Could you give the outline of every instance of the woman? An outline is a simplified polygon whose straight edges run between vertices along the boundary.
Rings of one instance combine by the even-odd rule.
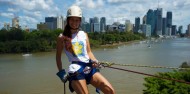
[[[68,70],[69,78],[68,77],[69,83],[69,87],[72,93],[74,91],[78,94],[89,94],[87,86],[87,84],[91,84],[95,87],[99,89],[105,94],[115,94],[112,85],[98,72],[96,68],[98,65],[98,61],[93,54],[90,47],[89,40],[87,35],[84,31],[80,31],[79,29],[81,21],[82,16],[82,12],[80,8],[77,6],[72,6],[68,9],[67,14],[67,25],[66,25],[63,33],[58,36],[57,42],[56,61],[59,72],[57,74],[61,80],[65,82],[66,79],[65,78],[66,73],[64,69],[62,69],[62,63],[61,59],[62,51],[64,50],[68,58],[71,63]]]

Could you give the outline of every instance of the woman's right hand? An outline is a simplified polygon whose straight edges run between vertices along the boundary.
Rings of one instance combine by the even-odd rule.
[[[63,69],[59,71],[56,75],[65,83],[67,82],[67,76],[65,70],[66,69]]]

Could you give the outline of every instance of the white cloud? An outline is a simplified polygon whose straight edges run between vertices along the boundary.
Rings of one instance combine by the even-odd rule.
[[[103,0],[98,0],[97,3],[98,6],[103,6],[104,4]]]
[[[0,13],[0,17],[1,16],[8,18],[13,18],[14,16],[14,14],[12,13]]]
[[[27,16],[19,16],[19,24],[23,27],[27,26],[28,27],[36,27],[36,26],[38,22],[38,20],[34,18]]]
[[[59,12],[59,8],[56,6],[52,0],[30,0],[32,1],[24,0],[16,0],[14,3],[15,6],[21,10],[19,11],[23,10],[32,11],[30,12],[34,11],[38,11],[51,12]]]
[[[36,10],[41,9],[48,8],[48,5],[43,1],[45,0],[37,0],[39,1],[35,0],[30,1],[24,0],[17,0],[15,3],[15,5],[19,6],[19,7],[24,9],[27,10],[34,10],[38,9]]]
[[[9,18],[10,21],[14,16],[15,13],[16,15],[20,17],[19,18],[21,26],[24,25],[29,25],[33,24],[32,26],[36,27],[36,25],[33,25],[39,23],[40,21],[44,21],[45,17],[50,16],[57,16],[57,14],[60,14],[60,9],[55,5],[53,0],[15,0],[13,1],[8,1],[4,2],[8,6],[5,6],[5,8],[8,7],[5,11],[7,12],[1,13],[0,14],[0,15],[4,17]],[[1,0],[0,2],[2,2]]]
[[[89,8],[95,8],[95,3],[91,0],[86,0],[87,2],[83,3]]]
[[[133,1],[129,0],[107,0],[108,3],[115,3],[116,4],[123,3],[127,2],[125,3],[129,2],[133,2],[137,0],[131,0]],[[139,1],[140,1],[141,0],[139,0]]]
[[[42,15],[41,11],[33,11],[33,12],[25,10],[24,12],[23,10],[23,14],[26,16],[32,17],[37,19],[41,17],[42,17]]]
[[[103,0],[96,0],[98,1],[90,0],[76,0],[76,5],[77,5],[88,8],[95,9],[95,8],[103,6],[104,4]]]
[[[135,4],[142,3],[147,3],[153,1],[151,0],[107,0],[108,3],[115,4],[124,4],[137,3]]]
[[[20,11],[18,9],[12,8],[8,8],[7,11],[10,12],[15,12],[13,13]]]

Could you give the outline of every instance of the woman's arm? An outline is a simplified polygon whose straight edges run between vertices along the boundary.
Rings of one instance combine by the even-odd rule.
[[[62,69],[62,63],[61,59],[62,51],[64,46],[63,45],[63,37],[61,36],[60,35],[57,39],[56,52],[56,62],[58,70],[61,71]]]
[[[86,38],[87,46],[87,52],[89,56],[90,59],[94,61],[96,61],[97,60],[91,50],[89,39],[87,34],[86,33],[87,40]]]

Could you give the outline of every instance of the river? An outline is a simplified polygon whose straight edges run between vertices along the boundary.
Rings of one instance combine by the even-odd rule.
[[[29,56],[22,56],[22,54],[0,54],[0,94],[63,94],[64,92],[63,84],[56,75],[57,69],[55,61],[55,52],[45,52],[41,53],[34,53]],[[186,38],[177,38],[175,39],[168,39],[152,43],[151,48],[148,48],[145,42],[134,43],[126,45],[116,46],[118,47],[109,48],[93,49],[95,56],[101,61],[107,61],[122,64],[135,64],[140,65],[163,66],[167,66],[178,67],[185,61],[190,61],[190,39]],[[116,94],[142,94],[142,90],[146,88],[143,85],[145,76],[137,74],[106,68],[102,68],[101,72],[110,82],[116,90]],[[146,73],[154,74],[157,72],[161,72],[172,71],[167,69],[154,69],[150,68],[128,67],[121,67],[123,68]],[[62,59],[65,65],[66,66],[62,66],[67,69],[67,67],[69,64],[64,54],[62,57]],[[95,94],[95,88],[89,85],[90,94]],[[67,87],[67,94],[71,94],[70,93]]]

